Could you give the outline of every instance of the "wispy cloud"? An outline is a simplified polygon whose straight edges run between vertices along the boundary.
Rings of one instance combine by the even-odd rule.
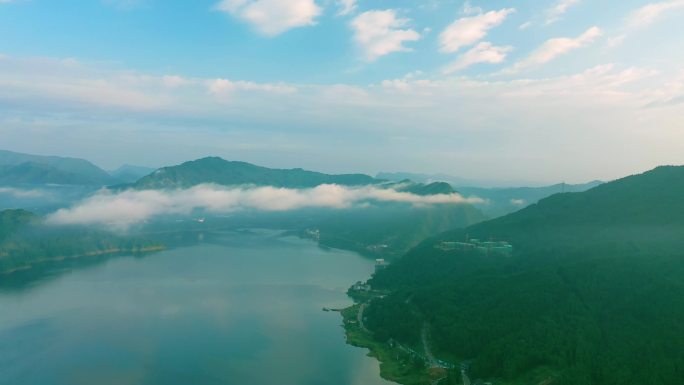
[[[229,213],[247,209],[253,209],[265,211],[287,211],[308,208],[321,208],[342,209],[373,201],[398,202],[416,205],[481,203],[480,198],[465,198],[458,194],[444,194],[424,196],[375,187],[347,187],[336,185],[323,185],[309,189],[293,189],[270,187],[236,187],[232,188],[213,185],[200,185],[189,189],[168,191],[150,190],[138,191],[132,190],[116,193],[106,190],[102,191],[71,208],[61,209],[47,217],[47,223],[58,225],[69,224],[99,224],[122,228],[147,220],[155,216],[167,214],[188,214],[195,210],[202,210],[212,213]]]
[[[577,182],[586,178],[585,171],[598,164],[609,169],[620,163],[619,172],[591,177],[607,178],[629,172],[637,163],[629,152],[640,151],[639,162],[661,163],[665,153],[670,164],[679,162],[684,134],[680,129],[683,104],[680,72],[665,69],[655,75],[652,69],[618,64],[594,67],[589,70],[536,78],[532,72],[521,72],[509,78],[455,77],[436,77],[429,73],[415,73],[369,84],[284,84],[297,92],[271,92],[261,89],[232,88],[232,83],[242,81],[267,87],[268,83],[231,79],[226,90],[217,94],[210,92],[211,79],[182,77],[178,79],[123,69],[100,63],[81,63],[70,60],[35,58],[20,59],[9,56],[0,59],[0,105],[5,113],[0,119],[0,137],[5,147],[30,149],[40,145],[43,152],[77,151],[97,161],[113,147],[129,149],[126,156],[140,156],[137,161],[165,164],[213,154],[276,165],[288,158],[287,167],[302,166],[342,172],[355,171],[373,172],[391,167],[412,167],[445,171],[457,163],[460,170],[477,169],[478,173],[495,175],[502,170],[522,178],[543,159],[560,160],[547,168],[550,181],[557,173],[572,174]],[[608,165],[596,156],[581,157],[582,167],[564,162],[573,157],[566,143],[576,143],[599,154],[607,147],[615,154]],[[388,156],[377,158],[377,148],[382,148]],[[356,156],[351,158],[344,149],[353,148]],[[101,86],[115,91],[101,94]],[[519,153],[533,154],[521,160]],[[408,138],[401,142],[391,140],[396,137]],[[483,164],[492,165],[490,170],[483,169]]]
[[[638,9],[631,14],[628,19],[628,25],[631,27],[644,27],[653,23],[666,12],[684,8],[684,0],[671,0],[667,1],[650,3]]]
[[[0,187],[0,194],[7,194],[12,196],[16,198],[41,198],[46,196],[47,192],[42,190],[36,189],[24,189],[5,187]]]
[[[545,22],[546,26],[552,24],[560,20],[563,15],[572,7],[580,3],[582,0],[559,0],[555,5],[546,12],[547,17]]]
[[[419,40],[421,37],[419,33],[410,28],[405,28],[410,24],[410,19],[398,17],[396,10],[375,10],[361,13],[352,20],[351,26],[354,31],[354,39],[363,51],[366,58],[371,61],[375,60],[390,53],[411,51],[410,47],[405,47],[405,43]]]
[[[356,10],[357,6],[357,1],[355,0],[337,0],[337,4],[339,8],[338,15],[339,16],[345,16],[350,14]]]
[[[297,88],[293,86],[285,84],[257,83],[249,81],[233,81],[226,79],[216,79],[208,81],[208,87],[210,92],[217,95],[223,95],[232,93],[238,91],[260,91],[273,93],[288,94],[297,92]]]
[[[223,0],[215,5],[216,9],[230,14],[246,21],[251,24],[262,34],[268,36],[275,36],[294,28],[316,25],[316,18],[322,14],[322,9],[316,4],[315,0]]]
[[[463,47],[471,45],[483,39],[491,29],[501,24],[511,13],[515,12],[515,9],[509,8],[496,11],[492,11],[474,16],[465,17],[458,19],[448,26],[440,35],[439,39],[441,52],[450,53],[456,52]]]
[[[447,74],[462,70],[479,63],[485,63],[496,64],[501,63],[505,60],[508,53],[514,48],[510,46],[495,46],[489,42],[482,42],[477,45],[462,55],[454,62],[446,67],[443,72]]]
[[[564,55],[573,50],[584,47],[592,43],[603,34],[602,30],[595,26],[588,29],[580,35],[574,38],[553,38],[548,40],[544,43],[525,59],[517,63],[510,69],[504,72],[510,73],[533,67],[539,66],[547,63],[560,56]]]

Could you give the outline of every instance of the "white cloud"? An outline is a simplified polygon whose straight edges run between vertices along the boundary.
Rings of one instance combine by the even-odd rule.
[[[6,194],[11,195],[16,198],[44,198],[47,194],[45,191],[36,189],[22,189],[6,187],[0,187],[0,194]]]
[[[194,109],[211,110],[212,102],[221,102],[221,98],[206,98],[207,93],[216,96],[230,96],[255,94],[265,100],[266,95],[288,95],[298,92],[297,86],[284,83],[259,83],[246,80],[189,78],[176,75],[156,76],[129,71],[93,66],[69,59],[0,57],[0,102],[9,103],[29,103],[38,108],[61,110],[87,108],[105,110],[126,110],[130,113],[160,111],[176,114]],[[237,98],[231,98],[234,105]]]
[[[614,36],[607,39],[606,43],[609,48],[613,48],[622,45],[625,40],[627,36],[626,34],[619,34],[621,35]]]
[[[461,47],[472,45],[486,36],[489,30],[503,23],[507,16],[516,11],[512,8],[508,8],[497,11],[492,11],[475,16],[461,18],[456,20],[441,33],[439,38],[440,44],[440,51],[448,53],[457,52]]]
[[[526,204],[526,201],[523,199],[511,199],[510,202],[513,205],[518,206],[522,206]]]
[[[480,14],[483,12],[482,8],[474,6],[473,6],[469,0],[466,0],[463,5],[462,9],[462,13],[466,15],[476,14]]]
[[[289,94],[297,92],[297,88],[293,86],[284,84],[257,83],[249,81],[234,81],[218,78],[220,79],[214,79],[207,82],[209,90],[212,94],[220,95],[230,93],[237,91],[258,91],[281,94]]]
[[[520,30],[525,30],[531,27],[532,26],[532,22],[529,22],[529,21],[522,24],[517,28]]]
[[[628,25],[631,27],[644,27],[653,23],[666,12],[682,8],[684,8],[684,0],[670,0],[668,1],[650,3],[638,9],[631,14],[628,19]]]
[[[213,154],[289,167],[301,166],[343,172],[358,170],[367,172],[396,167],[449,172],[447,164],[459,164],[459,170],[471,170],[479,176],[496,177],[510,173],[512,178],[531,179],[544,178],[551,181],[561,172],[568,180],[607,179],[660,163],[681,163],[681,145],[684,141],[681,119],[684,113],[684,76],[676,69],[663,68],[659,74],[649,68],[632,68],[628,65],[603,65],[584,72],[539,78],[519,74],[508,79],[459,76],[439,79],[423,73],[375,84],[283,84],[298,90],[292,93],[279,93],[232,86],[240,80],[232,78],[218,95],[209,92],[209,83],[217,79],[186,78],[190,83],[181,87],[168,87],[160,76],[118,68],[102,63],[80,63],[73,60],[0,57],[0,136],[4,147],[52,153],[69,150],[99,162],[121,161],[108,154],[110,147],[125,148],[141,163],[166,164]],[[571,152],[574,148],[588,149],[581,158]],[[610,160],[592,154],[612,153]],[[386,156],[377,158],[377,148],[382,148]],[[408,138],[402,142],[389,140],[396,137]],[[344,150],[352,148],[355,156]]]
[[[267,36],[275,36],[293,28],[316,25],[316,18],[322,14],[322,9],[316,4],[315,0],[221,0],[214,8],[240,18],[250,23],[261,33]]]
[[[373,201],[398,202],[416,205],[482,203],[480,198],[465,198],[455,193],[424,196],[371,186],[361,187],[348,187],[337,185],[322,185],[308,189],[294,189],[270,187],[226,187],[214,185],[200,185],[188,189],[167,191],[151,190],[128,190],[117,193],[106,190],[101,191],[73,207],[59,210],[47,217],[47,222],[54,225],[69,224],[101,224],[119,228],[124,228],[159,215],[170,214],[188,214],[195,210],[203,210],[213,213],[229,213],[247,209],[253,209],[265,211],[287,211],[305,208],[322,208],[343,209]]]
[[[366,58],[371,61],[375,60],[380,57],[395,52],[404,52],[412,50],[404,45],[407,42],[416,41],[420,39],[420,34],[414,30],[409,28],[404,28],[409,24],[410,20],[406,18],[398,18],[395,10],[385,10],[381,11],[375,10],[362,13],[352,20],[351,26],[354,31],[354,39],[364,52]]]
[[[547,11],[547,18],[545,22],[546,26],[552,24],[556,22],[573,6],[579,4],[581,0],[559,0],[554,6]]]
[[[173,88],[184,86],[192,83],[192,81],[188,79],[175,75],[167,75],[162,77],[162,81],[164,85],[168,87]]]
[[[454,62],[445,68],[443,72],[447,74],[465,69],[475,64],[482,63],[498,64],[505,60],[508,52],[510,52],[513,48],[509,46],[495,46],[489,42],[482,42],[463,54]]]
[[[525,59],[515,64],[513,68],[504,72],[515,72],[520,70],[545,64],[553,60],[559,56],[566,54],[570,51],[584,47],[592,43],[603,34],[602,30],[595,26],[590,28],[576,38],[556,38],[550,39],[545,42],[529,56]]]
[[[343,16],[348,15],[355,11],[357,7],[357,1],[355,0],[337,0],[337,2],[339,9],[338,15]]]

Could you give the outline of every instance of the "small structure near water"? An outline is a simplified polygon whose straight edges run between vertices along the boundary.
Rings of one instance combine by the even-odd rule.
[[[509,257],[513,254],[513,246],[509,243],[505,241],[481,241],[478,239],[466,239],[466,241],[444,241],[435,246],[435,247],[445,251],[475,251],[485,255],[499,255]]]
[[[353,285],[352,288],[353,291],[366,292],[367,292],[371,291],[371,287],[369,284],[359,281]]]
[[[379,271],[383,270],[389,266],[389,263],[384,259],[376,259],[375,270],[376,275]]]

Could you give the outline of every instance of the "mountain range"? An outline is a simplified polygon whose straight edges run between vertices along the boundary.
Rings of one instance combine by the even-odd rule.
[[[89,161],[84,159],[55,156],[44,156],[19,153],[0,149],[0,186],[43,185],[102,186],[133,182],[146,175],[152,173],[154,169],[140,166],[124,165],[111,172],[107,172]]]
[[[132,183],[143,177],[148,175],[155,171],[156,169],[148,167],[131,165],[126,164],[121,166],[115,170],[109,172],[110,175],[118,181],[125,183]]]
[[[666,166],[597,186],[585,192],[557,194],[510,215],[441,234],[422,243],[372,279],[373,288],[391,291],[390,295],[374,301],[366,312],[367,324],[380,340],[391,338],[410,344],[417,344],[425,324],[429,325],[433,346],[440,357],[469,362],[471,376],[501,383],[536,383],[584,385],[676,384],[684,377],[684,281],[684,167]],[[499,253],[484,241],[506,242],[512,246],[512,255]]]
[[[230,161],[217,157],[208,157],[173,166],[160,168],[151,174],[140,179],[131,186],[137,189],[185,188],[204,183],[210,183],[222,185],[250,185],[301,188],[313,187],[323,184],[336,184],[348,186],[378,184],[380,180],[361,174],[332,175],[300,169],[273,169],[259,166],[244,162]]]
[[[5,185],[34,184],[58,184],[81,185],[104,185],[114,183],[115,179],[105,171],[88,161],[81,159],[64,157],[32,155],[0,150],[0,184]]]

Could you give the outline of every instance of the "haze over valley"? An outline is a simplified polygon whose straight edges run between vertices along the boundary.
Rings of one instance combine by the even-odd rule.
[[[0,385],[682,385],[684,377],[684,153],[684,0],[545,0],[534,2],[463,0],[211,0],[189,1],[135,0],[0,0]]]

